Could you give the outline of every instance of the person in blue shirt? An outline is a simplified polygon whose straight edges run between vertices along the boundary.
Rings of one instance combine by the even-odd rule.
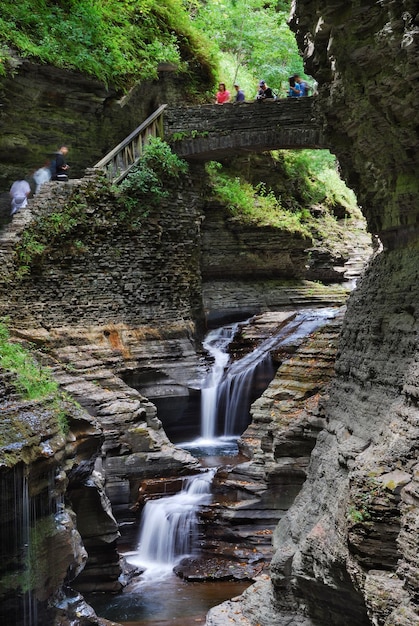
[[[296,82],[295,76],[291,76],[290,78],[289,76],[289,88],[287,93],[287,97],[300,97],[301,93],[300,87],[299,83]]]
[[[300,92],[300,97],[306,96],[310,95],[308,93],[310,88],[307,82],[300,77],[299,74],[295,74],[294,77],[295,83],[299,86]]]
[[[240,87],[238,83],[236,83],[235,82],[234,87],[236,91],[235,102],[244,102],[245,100],[245,96],[244,92]]]

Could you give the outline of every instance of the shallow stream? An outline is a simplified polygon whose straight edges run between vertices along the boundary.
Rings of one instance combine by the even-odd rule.
[[[160,582],[155,581],[134,584],[127,588],[123,594],[109,598],[109,596],[98,596],[86,598],[100,616],[118,622],[127,626],[201,626],[205,624],[205,617],[210,608],[241,594],[250,583],[234,582],[215,582],[195,583],[183,581],[174,574]]]

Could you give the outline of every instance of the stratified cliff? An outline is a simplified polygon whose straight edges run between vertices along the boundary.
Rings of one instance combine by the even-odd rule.
[[[291,23],[305,58],[307,72],[319,81],[318,112],[324,119],[324,130],[339,159],[347,181],[355,189],[372,233],[379,237],[385,249],[375,257],[349,301],[337,359],[337,374],[325,406],[326,424],[313,451],[307,479],[293,506],[277,527],[274,539],[275,554],[271,567],[271,580],[261,580],[244,595],[241,603],[224,604],[210,612],[206,624],[217,625],[228,623],[273,626],[288,624],[310,626],[398,625],[419,624],[418,593],[419,462],[417,450],[419,431],[418,305],[419,301],[418,272],[418,100],[415,89],[419,75],[418,50],[419,15],[417,2],[381,0],[345,1],[296,0]],[[280,460],[280,448],[272,444],[275,459]],[[279,425],[272,423],[272,433]]]

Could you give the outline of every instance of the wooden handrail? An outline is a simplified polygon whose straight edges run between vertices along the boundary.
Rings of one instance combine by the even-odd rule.
[[[101,169],[105,170],[107,177],[111,182],[116,183],[120,182],[128,173],[133,166],[137,164],[143,153],[144,147],[151,137],[159,137],[163,138],[163,113],[168,104],[163,104],[127,137],[96,164],[93,167],[97,169]]]

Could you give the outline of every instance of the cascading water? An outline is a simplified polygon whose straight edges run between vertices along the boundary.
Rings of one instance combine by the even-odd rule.
[[[128,557],[129,562],[146,569],[142,576],[143,580],[148,580],[163,577],[172,572],[173,568],[181,559],[194,553],[198,536],[198,515],[199,507],[211,501],[211,485],[215,470],[209,470],[198,475],[185,478],[182,490],[177,494],[148,501],[143,510],[140,525],[140,534],[138,547],[136,553]]]
[[[51,563],[44,542],[48,541],[48,550],[52,544],[55,515],[61,508],[63,500],[62,494],[56,492],[55,469],[45,464],[45,471],[39,470],[42,466],[38,463],[33,473],[30,471],[35,467],[22,462],[17,464],[11,469],[0,473],[0,490],[2,499],[0,543],[0,575],[2,582],[0,593],[0,623],[5,624],[14,624],[18,626],[35,626],[43,621],[43,613],[45,606],[39,599],[40,591],[48,577],[48,569]],[[48,528],[49,534],[45,535]]]
[[[210,442],[215,439],[216,432],[218,395],[219,385],[224,375],[226,367],[230,359],[228,352],[228,347],[234,337],[239,324],[235,324],[215,329],[209,333],[203,343],[203,348],[214,358],[214,363],[201,391],[201,437],[204,442]]]
[[[324,308],[299,312],[291,319],[273,336],[266,339],[252,352],[228,366],[230,356],[226,353],[239,325],[223,327],[209,333],[203,345],[214,359],[214,364],[201,392],[201,430],[203,439],[214,439],[218,429],[224,437],[238,437],[248,425],[250,405],[254,398],[254,389],[258,379],[269,382],[275,376],[271,356],[272,350],[289,345],[297,346],[311,333],[337,314],[337,309]]]

